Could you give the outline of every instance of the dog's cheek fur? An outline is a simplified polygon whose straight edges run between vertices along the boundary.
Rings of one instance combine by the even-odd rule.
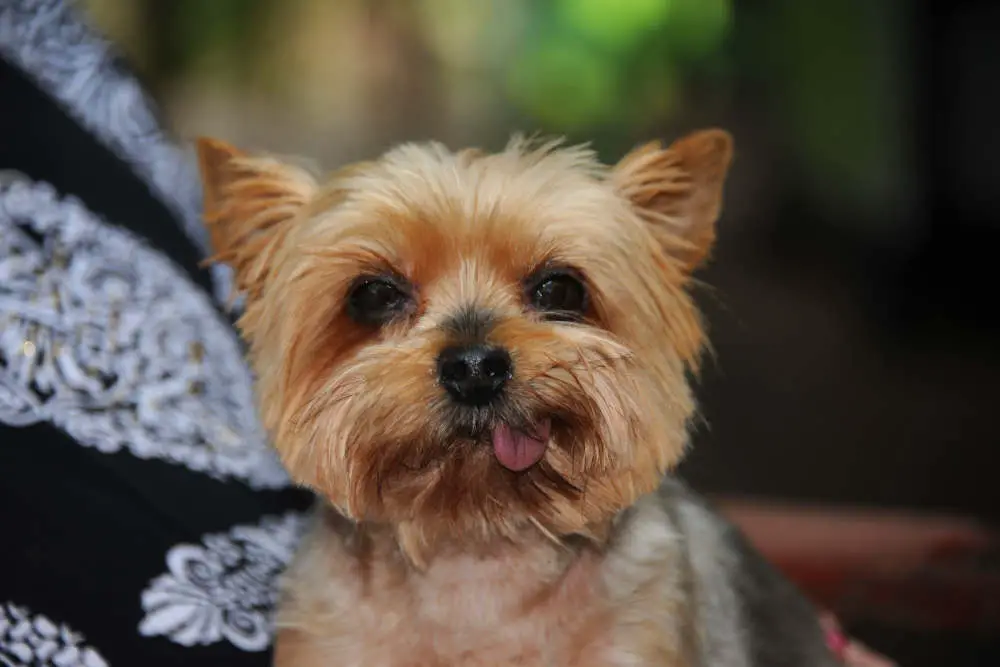
[[[685,444],[684,422],[687,406],[672,406],[673,398],[664,394],[641,358],[613,335],[590,327],[570,326],[541,328],[517,319],[500,324],[495,336],[517,352],[518,378],[512,389],[525,388],[525,400],[542,408],[566,428],[555,437],[546,459],[558,475],[580,492],[568,497],[550,496],[551,508],[539,508],[538,514],[556,534],[573,533],[584,534],[656,487],[663,472],[679,459]]]

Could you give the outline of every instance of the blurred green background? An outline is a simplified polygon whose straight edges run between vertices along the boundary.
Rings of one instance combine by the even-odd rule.
[[[781,128],[782,156],[821,194],[836,192],[835,206],[878,208],[894,206],[906,187],[898,134],[889,130],[899,119],[892,76],[894,3],[863,0],[784,0],[762,3],[727,0],[137,0],[89,0],[85,3],[99,25],[121,45],[182,133],[209,133],[275,150],[306,152],[331,163],[357,158],[404,139],[435,137],[452,144],[499,144],[512,129],[558,133],[593,141],[609,160],[638,140],[708,123],[746,124],[740,116],[740,90],[750,85],[764,87],[746,112],[765,117],[768,125]]]

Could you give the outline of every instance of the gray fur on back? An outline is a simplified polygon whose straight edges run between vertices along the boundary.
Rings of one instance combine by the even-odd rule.
[[[681,536],[688,570],[688,590],[694,609],[697,643],[695,651],[702,667],[835,667],[839,664],[827,648],[816,610],[787,579],[782,576],[753,549],[741,533],[712,510],[704,500],[694,494],[676,479],[667,478],[659,491],[659,497]]]

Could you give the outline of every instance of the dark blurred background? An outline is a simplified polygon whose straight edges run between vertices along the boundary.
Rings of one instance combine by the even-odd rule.
[[[398,141],[435,138],[452,145],[501,146],[512,130],[541,130],[592,141],[609,162],[639,141],[718,124],[734,132],[738,149],[714,264],[705,272],[700,296],[711,326],[716,358],[700,382],[705,421],[683,473],[701,490],[723,494],[910,509],[971,516],[994,525],[1000,517],[995,389],[1000,379],[996,268],[1000,262],[1000,129],[1000,3],[888,0],[91,0],[85,3],[96,23],[120,44],[180,135],[210,134],[250,147],[313,156],[329,167],[376,153]],[[873,623],[857,630],[906,664],[984,664],[989,637],[913,635]]]

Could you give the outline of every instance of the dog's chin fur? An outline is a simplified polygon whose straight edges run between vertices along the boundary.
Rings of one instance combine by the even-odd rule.
[[[427,582],[442,568],[499,577],[482,592],[497,601],[532,594],[581,569],[596,577],[617,534],[622,513],[653,493],[684,451],[694,406],[687,376],[696,370],[705,335],[688,290],[692,271],[709,255],[732,149],[728,133],[709,129],[665,147],[653,143],[636,149],[613,167],[601,166],[589,149],[515,139],[501,153],[451,152],[438,145],[404,145],[369,163],[354,165],[321,180],[308,171],[269,157],[253,157],[213,139],[199,142],[208,221],[218,260],[231,265],[247,305],[238,326],[248,341],[265,425],[292,478],[323,496],[340,519],[322,521],[290,584],[301,602],[284,617],[321,616],[341,609],[332,599],[316,601],[311,591],[328,590],[315,579],[351,579],[361,566],[388,604],[426,615],[432,611],[387,594],[405,572],[421,573]],[[473,341],[507,349],[514,367],[500,401],[483,408],[458,407],[438,382],[436,361],[444,348]],[[578,322],[553,321],[532,309],[525,295],[531,277],[553,266],[571,272],[585,284],[588,298]],[[529,431],[542,421],[552,428],[542,460],[519,473],[500,465],[488,437],[498,425]],[[349,295],[365,277],[384,277],[405,286],[408,307],[377,327],[352,312]],[[589,623],[606,626],[615,606],[585,597],[566,604],[590,606]],[[661,653],[679,656],[679,639]],[[336,552],[343,563],[331,567],[326,560]],[[664,601],[663,610],[685,606]]]

